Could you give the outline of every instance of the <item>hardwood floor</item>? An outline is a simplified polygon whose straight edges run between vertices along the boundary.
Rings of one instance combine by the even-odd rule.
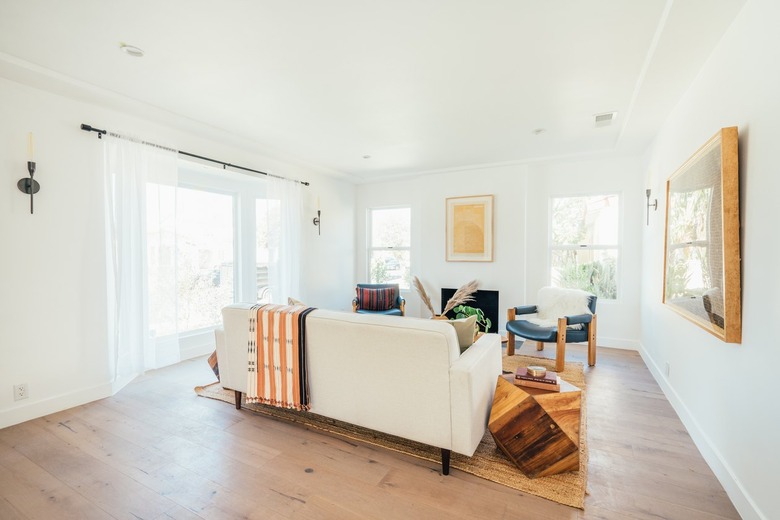
[[[597,367],[586,368],[588,437],[590,451],[588,495],[584,511],[570,508],[453,470],[450,476],[442,477],[436,464],[370,446],[347,441],[234,409],[232,405],[196,396],[191,388],[214,380],[203,357],[147,374],[113,397],[0,430],[0,519],[282,519],[448,518],[621,519],[729,519],[740,518],[637,353],[600,348]],[[585,348],[568,346],[569,360],[585,361]],[[535,349],[525,344],[518,353],[536,355]],[[554,349],[548,347],[544,354],[554,356]]]

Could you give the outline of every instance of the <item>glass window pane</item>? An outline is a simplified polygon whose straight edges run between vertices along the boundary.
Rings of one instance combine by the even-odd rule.
[[[147,183],[147,269],[149,308],[149,326],[151,335],[158,337],[177,333],[176,245],[176,200],[177,190],[175,186]]]
[[[411,212],[410,208],[393,208],[391,209],[377,209],[371,210],[371,247],[410,247],[411,225]]]
[[[397,283],[403,289],[409,289],[411,285],[410,254],[409,250],[383,250],[379,251],[372,251],[370,259],[370,283]]]
[[[613,249],[601,250],[585,249],[583,250],[552,250],[552,257],[551,274],[552,284],[557,287],[581,289],[592,293],[600,298],[617,299],[617,282],[616,278],[617,250]]]
[[[618,244],[618,225],[619,211],[617,195],[606,195],[602,196],[552,198],[552,244],[557,245],[614,245]]]
[[[221,309],[234,301],[233,214],[233,196],[185,188],[179,188],[177,194],[177,235],[178,327],[180,332],[218,325],[221,320]]]

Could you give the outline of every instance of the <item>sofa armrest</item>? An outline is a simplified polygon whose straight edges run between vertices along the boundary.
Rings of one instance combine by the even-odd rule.
[[[247,391],[248,374],[247,369],[248,360],[247,351],[247,339],[249,319],[249,311],[253,304],[249,303],[230,304],[222,309],[223,325],[215,329],[215,334],[217,355],[220,371],[220,383],[225,388],[243,393]]]
[[[474,453],[485,432],[490,414],[497,378],[501,373],[501,339],[499,334],[484,334],[456,360],[450,366],[450,382],[452,433],[452,450],[470,456]]]

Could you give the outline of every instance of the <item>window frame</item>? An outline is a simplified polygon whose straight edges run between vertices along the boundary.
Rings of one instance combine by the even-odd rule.
[[[178,172],[177,189],[182,188],[230,196],[232,197],[233,241],[233,292],[232,303],[243,301],[253,301],[257,293],[255,269],[256,259],[256,199],[267,199],[267,185],[262,179],[235,172],[229,172],[210,166],[190,161],[180,161]],[[205,349],[213,349],[214,345],[213,331],[222,324],[216,323],[214,325],[153,337],[158,350],[167,349],[178,338],[181,360],[205,353]]]
[[[601,190],[597,191],[574,193],[562,193],[550,195],[548,202],[548,229],[547,238],[548,242],[546,267],[547,271],[546,278],[550,286],[557,287],[553,279],[553,268],[552,264],[555,251],[616,251],[615,274],[616,293],[615,298],[608,298],[597,295],[600,302],[618,303],[622,298],[623,284],[621,278],[622,273],[623,224],[624,219],[623,196],[621,191]],[[553,235],[554,199],[577,198],[613,197],[617,197],[617,244],[573,244],[557,245],[553,243]]]
[[[412,227],[413,209],[411,204],[399,204],[397,205],[375,206],[366,208],[366,256],[365,260],[366,280],[370,283],[382,283],[372,281],[371,276],[371,261],[374,252],[385,251],[408,251],[409,257],[409,269],[411,273],[412,259],[412,240],[413,232]],[[408,240],[409,246],[393,246],[373,247],[373,219],[374,211],[389,210],[396,210],[398,209],[405,209],[409,211],[409,218],[410,224]],[[412,289],[411,280],[409,280],[409,287],[404,287],[403,284],[399,284],[400,293],[409,293]]]

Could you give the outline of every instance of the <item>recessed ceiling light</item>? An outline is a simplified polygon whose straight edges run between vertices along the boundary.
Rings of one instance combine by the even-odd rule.
[[[366,154],[361,157],[364,159],[370,159],[372,155]]]
[[[144,56],[144,51],[137,47],[123,43],[120,43],[120,50],[129,55],[135,57],[139,57],[139,58]]]
[[[539,135],[547,131],[543,128],[537,128],[533,130],[532,131],[533,135]]]

